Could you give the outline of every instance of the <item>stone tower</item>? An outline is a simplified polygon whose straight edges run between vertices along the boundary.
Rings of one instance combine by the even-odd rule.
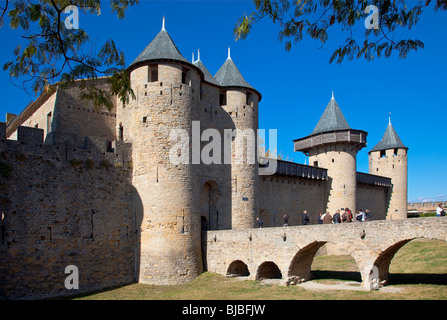
[[[234,138],[232,142],[231,176],[232,184],[232,229],[251,228],[254,226],[255,218],[257,214],[257,200],[259,188],[259,182],[257,156],[258,103],[260,99],[260,94],[250,85],[246,82],[230,56],[230,49],[228,49],[228,55],[227,59],[215,75],[214,77],[222,88],[220,96],[220,103],[224,109],[231,117],[233,121],[235,131],[233,131]]]
[[[308,136],[300,139],[294,140],[294,151],[300,151],[309,156],[309,165],[327,169],[328,181],[326,189],[327,205],[327,210],[333,214],[337,210],[348,207],[351,211],[355,212],[356,206],[356,156],[358,151],[366,146],[366,139],[367,133],[364,131],[351,129],[341,111],[333,95],[312,133]]]
[[[131,100],[128,105],[117,105],[117,123],[121,123],[120,129],[124,140],[132,143],[133,184],[139,197],[139,202],[135,201],[135,213],[142,222],[139,249],[139,283],[170,284],[182,283],[193,279],[202,272],[202,263],[200,241],[200,214],[197,205],[199,195],[196,187],[198,167],[191,164],[176,164],[171,162],[169,154],[175,143],[170,135],[173,130],[180,129],[192,136],[192,121],[196,112],[203,72],[183,57],[165,29],[163,20],[163,28],[152,41],[128,68],[130,74],[132,88],[136,96],[136,100]]]
[[[408,149],[402,142],[389,120],[389,123],[381,140],[377,145],[368,152],[369,156],[369,173],[388,177],[392,179],[392,191],[390,195],[390,199],[387,216],[387,219],[407,219],[407,153]]]

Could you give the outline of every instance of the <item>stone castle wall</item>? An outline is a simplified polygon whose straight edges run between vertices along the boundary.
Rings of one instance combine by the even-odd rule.
[[[49,146],[43,144],[43,129],[19,127],[17,141],[5,139],[5,124],[1,122],[0,127],[0,206],[2,215],[1,224],[0,267],[0,298],[17,299],[51,297],[76,294],[134,282],[139,271],[136,263],[138,243],[136,235],[140,222],[136,220],[135,213],[132,209],[130,199],[139,198],[131,184],[131,177],[127,162],[113,152],[105,156],[102,151],[95,148],[82,150],[61,145]],[[75,265],[79,272],[79,290],[66,290],[64,283],[67,276],[64,272],[67,265]],[[117,147],[115,151],[122,155],[124,151]]]

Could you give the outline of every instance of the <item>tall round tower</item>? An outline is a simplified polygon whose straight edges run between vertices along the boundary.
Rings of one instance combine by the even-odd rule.
[[[222,88],[220,95],[220,103],[222,107],[232,118],[234,125],[232,147],[231,168],[232,190],[232,229],[251,228],[254,226],[256,215],[257,217],[259,182],[257,152],[258,105],[261,95],[250,85],[246,82],[230,56],[230,49],[228,49],[228,55],[227,59],[218,71],[214,77]]]
[[[377,145],[368,152],[369,156],[369,173],[372,174],[384,176],[391,178],[392,188],[390,195],[387,219],[403,219],[407,218],[407,162],[407,155],[408,149],[402,142],[389,120],[389,123],[381,140]]]
[[[165,29],[163,20],[163,28],[153,40],[129,67],[132,88],[137,98],[127,105],[118,106],[117,120],[121,125],[123,139],[132,143],[133,185],[136,189],[135,210],[136,216],[141,220],[139,252],[139,282],[154,284],[171,284],[182,283],[193,279],[202,272],[202,264],[200,240],[200,213],[197,205],[199,197],[197,186],[197,169],[191,164],[177,164],[171,162],[170,151],[178,141],[171,137],[172,130],[183,130],[190,138],[192,134],[192,121],[199,97],[201,78],[204,74],[198,68],[190,63],[182,56]]]
[[[326,185],[327,210],[333,214],[337,210],[348,207],[353,213],[356,208],[356,158],[357,152],[365,146],[367,133],[361,130],[355,130],[350,128],[333,95],[331,99],[312,133],[308,136],[300,139],[294,140],[294,151],[300,151],[309,156],[309,165],[327,169],[328,181]]]

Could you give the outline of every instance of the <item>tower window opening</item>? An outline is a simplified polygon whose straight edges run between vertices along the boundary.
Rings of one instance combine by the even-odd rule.
[[[158,65],[153,65],[155,66],[151,66],[149,72],[150,78],[148,82],[154,82],[158,81]]]
[[[186,84],[186,73],[184,70],[182,73],[182,84]]]
[[[386,154],[385,150],[381,150],[380,153],[380,157],[385,157],[386,155]]]
[[[394,154],[392,155],[397,156],[398,152],[398,150],[396,147],[394,150]]]
[[[147,123],[147,116],[144,116],[142,120],[143,123]]]
[[[221,107],[222,105],[226,105],[226,95],[225,93],[221,93],[219,97]]]
[[[314,166],[317,167],[318,167],[318,161],[314,161]]]

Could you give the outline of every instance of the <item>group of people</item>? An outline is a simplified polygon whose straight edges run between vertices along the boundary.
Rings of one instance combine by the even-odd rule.
[[[338,209],[333,216],[328,212],[324,213],[320,213],[318,219],[318,224],[344,223],[349,223],[355,221],[363,222],[371,220],[371,212],[368,208],[364,211],[360,209],[356,211],[355,216],[349,208],[344,208],[342,215]],[[307,210],[304,210],[302,214],[302,225],[306,225],[310,224],[310,219]],[[284,214],[283,219],[283,227],[289,226],[289,215]],[[256,219],[256,228],[263,228],[263,222],[258,216]]]
[[[340,213],[340,210],[337,210],[333,216],[328,212],[319,214],[318,224],[345,223],[349,223],[354,221],[363,222],[371,220],[371,212],[369,209],[363,210],[357,210],[354,215],[349,208],[345,208],[343,214]]]

